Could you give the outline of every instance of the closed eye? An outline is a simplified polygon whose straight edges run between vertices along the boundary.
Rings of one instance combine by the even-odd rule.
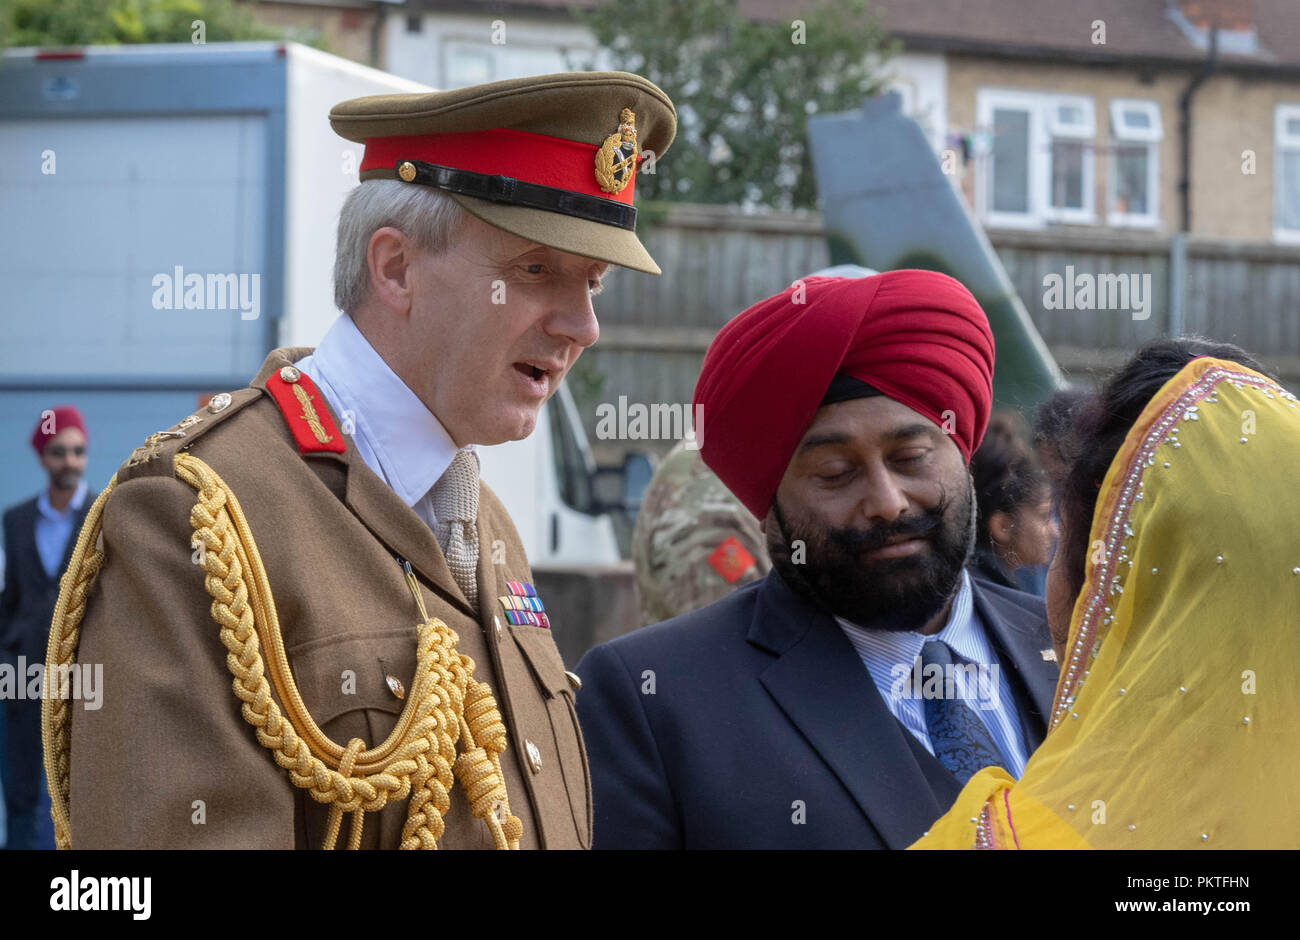
[[[824,483],[833,484],[846,481],[855,472],[855,468],[849,468],[839,473],[830,475],[818,475],[818,479]]]

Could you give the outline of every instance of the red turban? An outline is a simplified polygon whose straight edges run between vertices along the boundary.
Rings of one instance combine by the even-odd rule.
[[[949,430],[967,462],[983,437],[991,409],[994,344],[986,316],[967,288],[948,275],[922,270],[899,270],[861,278],[809,277],[742,312],[722,328],[709,347],[693,399],[701,412],[700,449],[705,462],[758,519],[765,517],[790,460],[837,372],[858,379]],[[945,425],[944,411],[954,413]]]
[[[85,422],[81,412],[75,407],[68,404],[51,409],[52,420],[47,412],[43,412],[30,441],[38,456],[43,454],[45,447],[56,434],[68,428],[77,428],[88,437]]]

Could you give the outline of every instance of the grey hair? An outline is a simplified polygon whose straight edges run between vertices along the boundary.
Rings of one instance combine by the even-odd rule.
[[[434,253],[445,251],[468,214],[457,203],[444,193],[432,188],[391,179],[365,180],[349,193],[340,211],[334,272],[335,304],[350,317],[369,295],[371,284],[367,260],[368,243],[377,229],[391,226],[403,232],[421,249]]]

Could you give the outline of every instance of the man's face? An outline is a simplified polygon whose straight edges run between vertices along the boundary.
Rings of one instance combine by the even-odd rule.
[[[810,593],[832,612],[864,627],[888,630],[917,630],[940,611],[958,587],[961,571],[971,552],[975,533],[971,480],[960,451],[948,435],[927,418],[886,396],[873,396],[820,407],[797,448],[778,489],[775,506],[764,525],[773,562],[787,582]],[[799,564],[796,539],[804,542],[804,562]]]
[[[65,428],[47,442],[40,458],[41,463],[55,489],[72,490],[76,488],[85,472],[87,460],[86,453],[87,438],[79,428]]]
[[[471,216],[466,219],[447,251],[434,255],[421,251],[409,269],[412,284],[408,361],[415,363],[404,377],[460,447],[471,443],[487,445],[525,438],[534,429],[540,408],[555,391],[584,348],[595,342],[600,332],[591,301],[608,266],[603,262],[542,246],[494,228]]]

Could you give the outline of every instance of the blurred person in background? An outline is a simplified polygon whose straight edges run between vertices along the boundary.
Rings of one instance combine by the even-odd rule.
[[[1022,421],[1014,412],[998,412],[992,416],[983,441],[971,460],[979,517],[976,546],[970,567],[973,572],[995,583],[1043,596],[1046,570],[1058,533],[1053,517],[1050,486],[1022,432]]]
[[[1056,484],[1068,471],[1068,466],[1071,461],[1070,444],[1068,439],[1075,417],[1082,407],[1092,400],[1094,393],[1086,387],[1075,385],[1068,385],[1056,391],[1040,405],[1035,417],[1032,440],[1039,464],[1051,483]]]
[[[3,518],[4,553],[6,561],[4,588],[0,600],[0,647],[14,670],[14,687],[3,689],[6,735],[6,774],[4,785],[8,836],[6,846],[12,849],[55,848],[49,801],[44,779],[41,740],[41,699],[25,695],[31,665],[44,662],[50,623],[58,595],[60,577],[66,569],[78,533],[94,497],[85,479],[88,437],[83,416],[74,406],[65,405],[43,411],[30,441],[49,480],[48,487],[38,495],[5,511]]]
[[[7,847],[7,830],[8,826],[4,795],[4,780],[8,777],[7,762],[7,737],[5,731],[5,722],[4,709],[0,706],[0,849]],[[0,592],[4,591],[5,557],[3,547],[3,539],[0,537]],[[7,657],[0,649],[0,663],[4,663]]]
[[[638,512],[632,538],[632,553],[643,627],[701,608],[766,575],[771,567],[759,521],[736,499],[701,458],[698,449],[685,440],[675,445],[656,469]]]

